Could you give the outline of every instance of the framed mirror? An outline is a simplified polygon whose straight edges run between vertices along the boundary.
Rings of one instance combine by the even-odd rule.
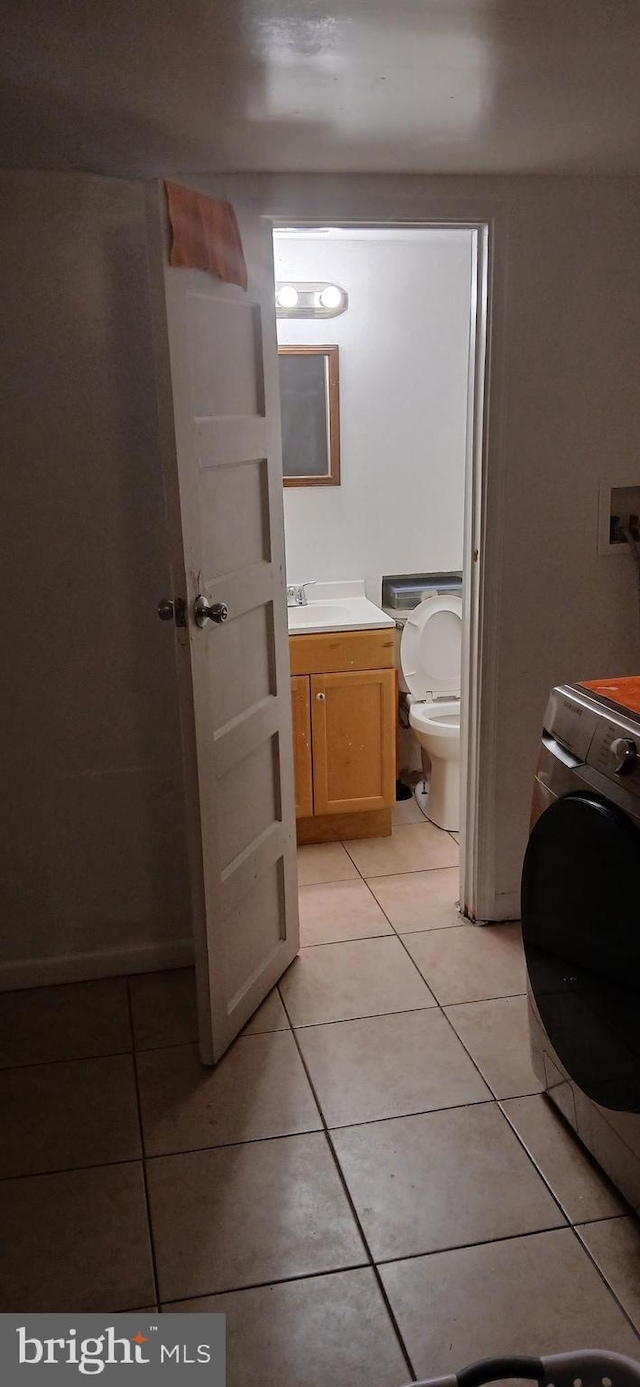
[[[340,434],[339,411],[338,345],[278,347],[282,423],[283,479],[285,486],[335,486],[340,484]]]

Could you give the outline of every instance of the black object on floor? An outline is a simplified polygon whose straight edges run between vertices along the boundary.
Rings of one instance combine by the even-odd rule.
[[[404,801],[412,798],[412,793],[411,789],[398,779],[396,782],[396,801]]]

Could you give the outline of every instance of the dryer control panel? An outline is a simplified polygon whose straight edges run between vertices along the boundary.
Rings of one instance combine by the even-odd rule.
[[[625,788],[640,795],[640,728],[635,736],[631,735],[629,729],[625,729],[605,717],[599,719],[589,752],[588,763],[603,774],[616,780],[624,780]]]
[[[576,766],[580,764],[588,766],[631,795],[640,797],[640,718],[617,709],[595,692],[588,691],[582,686],[561,686],[553,690],[548,703],[544,730],[572,755]]]
[[[574,691],[569,687],[558,687],[552,691],[547,707],[544,725],[545,731],[575,758],[577,764],[586,762],[589,750],[598,722],[598,713],[588,705],[587,700],[576,696]]]

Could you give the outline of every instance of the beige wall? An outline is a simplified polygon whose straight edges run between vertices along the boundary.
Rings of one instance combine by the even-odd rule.
[[[143,186],[79,175],[17,173],[0,176],[0,259],[3,288],[2,373],[10,388],[2,409],[3,444],[0,507],[3,531],[3,758],[0,987],[184,961],[189,951],[189,919],[172,632],[155,614],[156,601],[169,588],[147,295]]]
[[[498,254],[495,272],[501,298],[495,322],[489,441],[489,544],[485,557],[500,588],[496,664],[485,670],[484,705],[496,711],[490,759],[495,773],[481,824],[480,852],[489,857],[496,917],[503,918],[518,910],[521,863],[527,836],[531,787],[546,697],[554,683],[640,671],[640,623],[630,556],[597,556],[598,478],[640,473],[640,179],[287,177],[225,178],[227,196],[248,195],[261,209],[291,225],[306,218],[320,223],[447,217],[496,218]]]

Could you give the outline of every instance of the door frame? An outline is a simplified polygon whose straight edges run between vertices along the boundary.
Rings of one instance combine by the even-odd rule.
[[[271,215],[274,231],[284,227],[306,230],[328,226],[349,229],[466,229],[472,233],[471,298],[469,329],[468,403],[463,524],[463,614],[462,659],[460,908],[465,917],[479,923],[513,917],[513,908],[503,909],[496,896],[494,815],[497,684],[497,636],[500,601],[501,545],[503,501],[502,453],[498,445],[502,390],[502,362],[499,346],[505,288],[496,267],[505,261],[500,252],[507,231],[504,204],[489,208],[486,204],[474,214],[442,214],[400,220],[370,216],[365,221],[327,210],[323,216]],[[492,533],[486,524],[489,494],[491,498]],[[491,426],[491,467],[489,471],[489,431]]]
[[[462,913],[478,923],[511,919],[519,913],[519,897],[499,891],[496,868],[496,756],[498,733],[499,639],[506,476],[503,434],[508,241],[511,204],[498,183],[493,194],[473,178],[358,175],[217,174],[216,180],[222,194],[237,207],[246,206],[276,229],[287,227],[310,229],[331,226],[350,228],[464,228],[475,232],[476,251],[472,281],[470,403],[465,487],[463,572],[464,606],[462,676],[463,719],[462,724],[463,811],[460,860],[460,901]],[[188,175],[181,182],[207,192],[206,175]]]

